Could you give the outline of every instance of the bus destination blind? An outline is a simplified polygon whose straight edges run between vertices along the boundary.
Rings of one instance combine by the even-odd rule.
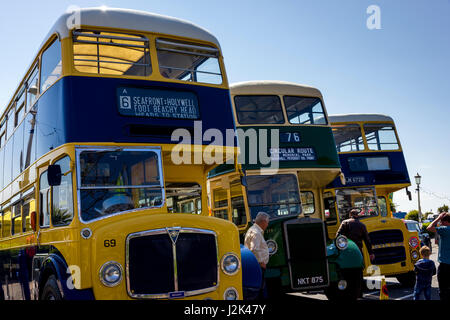
[[[139,117],[178,119],[188,119],[195,120],[200,118],[199,107],[197,96],[191,92],[172,91],[151,89],[121,87],[117,89],[118,105],[120,115]]]

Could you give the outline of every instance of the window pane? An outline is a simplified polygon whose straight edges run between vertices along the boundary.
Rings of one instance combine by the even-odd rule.
[[[41,75],[41,93],[47,89],[61,77],[62,73],[62,61],[61,54],[62,56],[61,48],[61,44],[58,39],[42,54]]]
[[[24,169],[28,168],[36,159],[36,137],[35,133],[36,121],[36,114],[32,112],[28,113],[24,122],[24,146],[23,150],[24,160]]]
[[[350,171],[354,172],[375,171],[391,170],[390,162],[388,157],[349,157],[348,160]]]
[[[284,124],[284,118],[280,98],[277,96],[235,96],[235,104],[238,120],[240,124]]]
[[[165,78],[187,81],[215,84],[220,84],[223,82],[219,61],[219,51],[215,48],[203,45],[172,40],[164,39],[157,39],[157,45],[158,59],[160,68],[160,72]]]
[[[97,74],[114,75],[147,76],[151,74],[152,68],[150,59],[149,40],[142,36],[108,32],[90,31],[79,30],[74,32],[73,38],[74,62],[75,69],[80,72]]]
[[[14,107],[9,111],[7,121],[6,139],[9,139],[12,135],[14,131],[15,127],[15,109]]]
[[[13,206],[13,210],[12,229],[12,234],[14,235],[22,233],[22,220],[21,209],[21,205],[20,203]]]
[[[158,154],[152,151],[128,150],[122,151],[104,150],[82,151],[79,157],[81,182],[80,183],[82,189],[80,195],[82,220],[87,221],[118,213],[137,209],[158,207],[163,205],[163,193]]]
[[[294,215],[298,216],[302,212],[301,203],[297,179],[296,176],[287,174],[282,175],[258,176],[248,176],[247,179],[248,201],[251,213],[252,219],[255,219],[257,214],[261,211],[268,213],[272,218],[283,217],[289,215]]]
[[[378,197],[378,204],[380,211],[381,216],[383,217],[387,217],[388,213],[387,205],[385,197]]]
[[[16,126],[22,121],[25,114],[25,91],[23,91],[16,103],[15,125]]]
[[[309,215],[314,214],[315,210],[314,197],[314,193],[309,191],[308,191],[303,192],[302,190],[301,195],[302,211],[305,215]]]
[[[369,149],[372,150],[395,150],[399,149],[399,147],[395,133],[395,129],[392,125],[378,124],[365,124],[364,129]]]
[[[12,172],[13,152],[13,139],[10,139],[7,143],[4,149],[5,150],[4,159],[4,186],[5,186],[9,185],[12,181]]]
[[[24,124],[22,121],[22,123],[16,130],[13,137],[14,142],[13,155],[13,174],[12,178],[14,179],[17,178],[22,171],[23,169],[23,148]]]
[[[52,194],[52,226],[60,226],[69,225],[73,219],[74,214],[73,207],[73,198],[72,177],[72,173],[68,173],[67,175],[63,175],[61,181],[61,185],[53,187]],[[54,163],[61,166],[61,171],[63,174],[70,171],[70,157],[66,157]]]
[[[32,106],[33,106],[37,99],[37,94],[39,90],[38,83],[39,70],[36,66],[27,82],[28,86],[27,87],[27,106],[26,111],[28,112]]]
[[[247,224],[247,219],[242,188],[240,181],[236,181],[231,184],[231,201],[232,217],[233,223],[239,226]]]
[[[34,207],[35,204],[34,199],[34,195],[24,200],[24,204],[22,208],[23,226],[23,232],[26,232],[33,231],[31,225],[31,220],[30,213],[32,208],[31,206],[33,202],[33,211],[35,210]]]
[[[355,208],[361,210],[360,217],[377,216],[378,214],[377,200],[375,194],[375,188],[346,188],[336,190],[336,195],[338,206],[339,217],[341,221],[347,219],[349,216],[349,211]]]
[[[345,125],[333,125],[332,128],[336,145],[337,151],[340,152],[361,151],[365,149],[360,126],[356,124],[349,124]]]
[[[48,184],[48,175],[47,171],[41,175],[40,180],[40,207],[39,222],[41,227],[48,227],[50,224],[50,187]]]
[[[214,190],[213,195],[214,193],[214,208],[220,208],[227,207],[228,205],[228,198],[227,191],[223,189],[216,189],[218,190]]]
[[[321,100],[317,98],[299,97],[289,96],[285,96],[284,101],[289,121],[292,124],[327,124]]]
[[[11,213],[10,209],[8,209],[9,211],[4,212],[3,216],[2,235],[4,237],[9,237],[11,234]]]
[[[128,186],[150,185],[161,186],[161,182],[158,167],[158,156],[155,152],[149,151],[120,151],[101,150],[97,151],[84,151],[80,154],[81,176],[81,187],[107,187]]]
[[[196,183],[166,183],[166,190],[167,208],[169,213],[182,213],[201,214],[201,200],[202,194],[200,185]]]
[[[325,218],[327,225],[336,225],[338,220],[337,218],[336,205],[336,197],[330,192],[325,192],[324,195]]]

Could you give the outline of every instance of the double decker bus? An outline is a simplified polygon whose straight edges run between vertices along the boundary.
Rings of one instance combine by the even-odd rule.
[[[207,172],[215,167],[206,151],[206,143],[185,142],[185,156],[192,162],[176,163],[173,155],[179,143],[171,135],[176,128],[193,134],[197,122],[201,122],[203,131],[213,128],[222,132],[234,129],[234,125],[228,84],[219,42],[207,31],[189,22],[169,17],[134,10],[90,8],[62,15],[50,31],[0,119],[0,262],[0,295],[6,299],[109,299],[242,299],[242,275],[239,232],[233,223],[208,216],[206,184]],[[224,160],[235,155],[236,147],[224,145],[220,156]],[[198,155],[203,156],[203,161],[192,161]]]
[[[270,215],[269,225],[264,234],[270,250],[270,258],[265,275],[269,295],[297,291],[325,291],[330,298],[356,298],[357,282],[354,269],[362,269],[362,256],[356,244],[342,236],[334,242],[327,238],[324,212],[330,203],[324,204],[324,188],[342,174],[322,95],[318,89],[289,82],[273,81],[251,81],[230,85],[240,152],[238,164],[222,165],[209,173],[208,190],[212,215],[231,221],[237,225],[241,233],[241,241],[257,214],[262,211]]]
[[[375,275],[396,276],[401,283],[407,285],[414,285],[414,263],[420,258],[419,251],[419,241],[417,233],[411,234],[400,219],[393,218],[391,198],[394,192],[404,189],[409,194],[408,188],[411,184],[404,156],[394,121],[390,116],[375,114],[347,114],[345,115],[331,115],[329,119],[331,123],[338,153],[345,178],[345,185],[338,178],[329,186],[333,189],[327,190],[332,198],[336,198],[336,206],[329,211],[328,218],[328,228],[331,238],[335,235],[340,222],[348,217],[348,211],[352,208],[361,208],[361,221],[366,225],[376,259],[371,262],[364,244],[365,276]]]

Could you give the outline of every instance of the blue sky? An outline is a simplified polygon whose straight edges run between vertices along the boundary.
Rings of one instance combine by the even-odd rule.
[[[449,141],[450,97],[450,0],[369,0],[288,0],[278,1],[256,0],[225,1],[205,0],[168,0],[88,1],[42,0],[36,1],[2,3],[0,14],[0,34],[3,44],[0,53],[0,110],[5,107],[44,38],[56,19],[71,5],[90,7],[102,5],[143,10],[173,16],[191,21],[211,31],[221,42],[230,83],[248,80],[284,80],[315,86],[322,91],[329,114],[346,113],[381,113],[390,115],[396,121],[412,183],[413,201],[408,201],[403,190],[394,194],[394,201],[402,212],[417,208],[414,176],[418,171],[422,177],[421,194],[422,212],[433,210],[445,203],[450,205]],[[378,5],[381,11],[381,30],[369,30],[365,23],[370,16],[366,11],[370,5]]]

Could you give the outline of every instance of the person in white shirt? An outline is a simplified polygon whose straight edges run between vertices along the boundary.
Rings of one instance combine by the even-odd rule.
[[[256,217],[253,226],[249,228],[245,236],[244,245],[254,254],[260,265],[262,270],[262,285],[260,294],[260,298],[262,298],[264,294],[265,281],[264,280],[264,275],[266,267],[269,261],[269,252],[267,244],[264,238],[264,232],[267,228],[269,224],[270,217],[267,213],[263,212],[259,212]]]

